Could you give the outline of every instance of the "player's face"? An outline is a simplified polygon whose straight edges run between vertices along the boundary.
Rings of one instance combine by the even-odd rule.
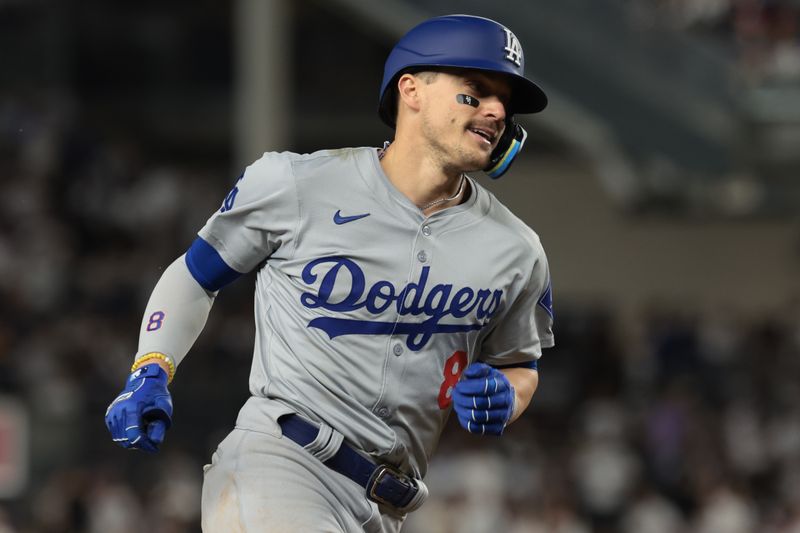
[[[474,171],[486,168],[491,154],[504,130],[507,105],[512,94],[508,80],[502,74],[463,70],[447,70],[439,73],[426,88],[426,104],[422,110],[422,133],[445,167],[458,171]],[[457,102],[458,93],[475,97],[480,102],[477,107]]]

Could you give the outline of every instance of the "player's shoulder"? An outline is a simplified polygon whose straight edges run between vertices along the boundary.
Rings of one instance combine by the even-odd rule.
[[[537,232],[497,198],[495,194],[473,180],[473,184],[477,187],[477,192],[482,208],[484,219],[484,224],[493,226],[503,233],[503,238],[515,240],[519,246],[538,254],[544,251],[540,238]]]
[[[293,154],[295,161],[300,162],[323,161],[335,161],[350,160],[362,156],[365,152],[376,149],[368,147],[345,147],[340,148],[322,149],[311,153]]]
[[[347,148],[324,149],[309,153],[281,152],[267,152],[249,167],[247,171],[265,175],[273,175],[278,174],[296,181],[303,181],[326,178],[332,175],[348,175],[348,171],[368,160],[375,148],[363,147],[345,147]]]
[[[283,152],[266,152],[252,164],[255,165],[266,166],[271,165],[290,165],[301,163],[336,161],[345,161],[354,159],[358,157],[362,157],[371,150],[375,150],[374,148],[364,147],[350,147],[346,148],[330,148],[323,150],[317,150],[316,152],[302,153],[285,151]]]

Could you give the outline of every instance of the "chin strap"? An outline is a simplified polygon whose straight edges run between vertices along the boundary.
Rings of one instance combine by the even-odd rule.
[[[491,155],[489,165],[484,171],[490,178],[497,179],[506,173],[523,146],[527,137],[527,133],[525,129],[514,120],[512,116],[506,119],[506,128],[497,146]]]

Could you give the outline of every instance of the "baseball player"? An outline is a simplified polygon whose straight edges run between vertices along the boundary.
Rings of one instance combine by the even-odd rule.
[[[379,100],[379,117],[395,129],[394,141],[383,146],[327,150],[309,154],[267,153],[246,169],[186,252],[165,270],[146,307],[136,357],[123,392],[109,406],[105,419],[114,441],[126,448],[157,451],[172,420],[172,403],[168,387],[177,367],[202,330],[217,292],[243,274],[256,269],[255,306],[256,336],[249,384],[251,396],[241,409],[234,429],[220,444],[205,469],[201,520],[205,532],[324,531],[398,531],[406,514],[420,506],[428,493],[422,478],[451,409],[467,432],[497,436],[526,409],[538,384],[537,360],[543,347],[553,346],[550,278],[544,251],[536,234],[466,173],[483,170],[495,178],[505,173],[527,137],[512,115],[542,111],[548,101],[540,88],[524,76],[523,49],[512,31],[489,19],[458,15],[432,18],[413,28],[400,40],[387,59]],[[225,361],[216,361],[223,376]]]

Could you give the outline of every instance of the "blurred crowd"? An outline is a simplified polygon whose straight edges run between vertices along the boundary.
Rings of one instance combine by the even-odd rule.
[[[649,3],[632,2],[631,6],[640,19],[682,30],[715,41],[736,58],[742,81],[751,85],[791,83],[800,83],[800,2],[793,0],[653,0]]]
[[[0,362],[0,395],[23,403],[30,425],[28,481],[24,492],[0,500],[0,533],[124,533],[144,530],[173,533],[198,531],[202,466],[230,426],[245,395],[252,342],[252,278],[243,279],[220,295],[208,326],[172,387],[175,398],[175,423],[162,452],[155,456],[123,451],[112,444],[101,419],[106,406],[120,388],[135,349],[142,308],[161,270],[185,249],[236,178],[223,162],[173,160],[148,148],[147,140],[97,126],[65,92],[0,100]],[[595,308],[557,298],[556,348],[548,350],[541,364],[542,383],[530,411],[499,439],[474,438],[453,424],[448,427],[427,479],[433,496],[406,524],[408,533],[460,532],[787,533],[800,532],[800,328],[798,302],[786,302],[769,316],[749,317],[728,308],[699,312],[678,302],[655,303],[632,320],[615,316],[610,308]]]

